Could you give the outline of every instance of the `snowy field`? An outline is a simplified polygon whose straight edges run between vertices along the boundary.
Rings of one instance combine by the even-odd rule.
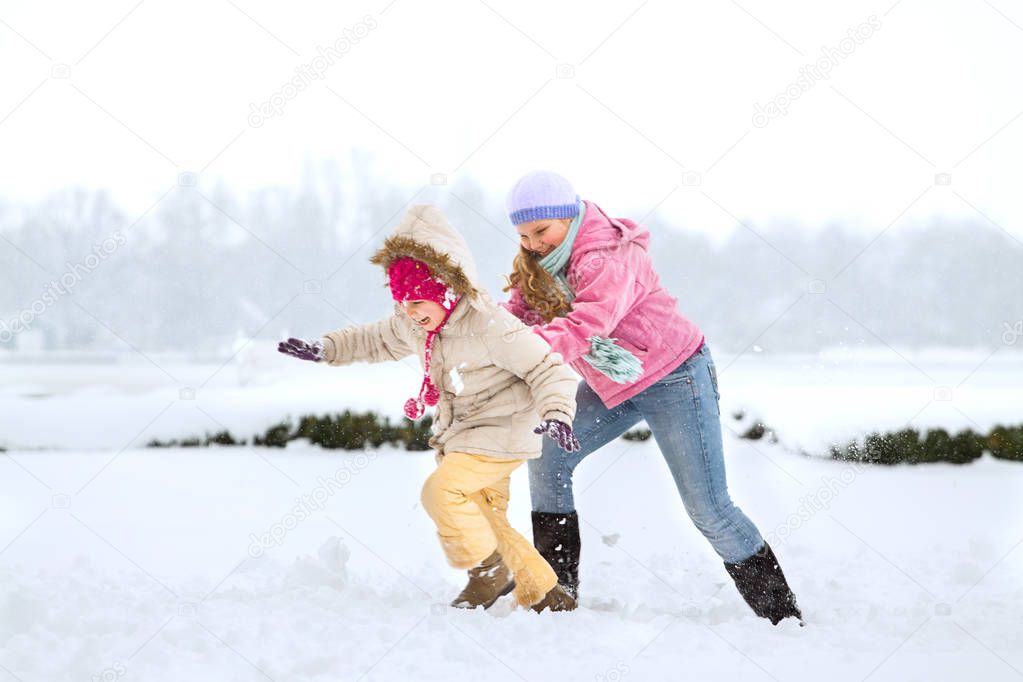
[[[577,471],[576,496],[584,524],[581,608],[571,614],[534,615],[505,598],[486,613],[448,609],[464,578],[446,564],[418,499],[420,485],[434,465],[430,453],[324,451],[296,441],[285,448],[144,449],[150,438],[179,438],[227,428],[239,436],[262,430],[284,416],[356,408],[396,414],[418,382],[414,364],[336,369],[263,356],[225,365],[151,356],[154,362],[0,363],[0,444],[9,451],[0,455],[0,680],[443,680],[474,677],[490,680],[1016,680],[1023,676],[1023,466],[986,457],[968,466],[860,467],[794,454],[800,448],[815,451],[869,428],[988,426],[1023,421],[1023,370],[1017,354],[1007,349],[993,355],[940,353],[783,356],[752,350],[737,358],[716,352],[725,414],[744,408],[778,429],[780,444],[743,441],[726,431],[726,454],[731,494],[773,543],[806,617],[807,628],[788,621],[774,629],[743,604],[714,552],[687,520],[665,466],[653,444],[617,441],[592,457]],[[529,533],[528,486],[522,469],[513,478],[511,515],[514,525]]]

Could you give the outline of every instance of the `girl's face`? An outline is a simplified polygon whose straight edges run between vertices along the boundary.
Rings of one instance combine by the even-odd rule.
[[[520,236],[520,245],[542,257],[546,255],[552,250],[563,242],[573,219],[567,218],[560,219],[542,219],[519,224],[517,230]]]
[[[427,331],[435,331],[444,320],[447,311],[439,304],[433,301],[421,300],[414,301],[404,301],[402,304],[404,311],[415,323]]]

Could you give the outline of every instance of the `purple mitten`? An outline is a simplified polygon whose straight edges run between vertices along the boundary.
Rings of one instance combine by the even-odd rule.
[[[546,435],[556,442],[560,448],[569,453],[578,452],[581,448],[580,442],[574,433],[571,426],[559,420],[543,420],[539,426],[534,429],[534,433]]]
[[[278,344],[278,351],[285,354],[307,361],[319,362],[324,360],[324,350],[322,344],[319,340],[311,341],[307,341],[295,338],[291,338]]]

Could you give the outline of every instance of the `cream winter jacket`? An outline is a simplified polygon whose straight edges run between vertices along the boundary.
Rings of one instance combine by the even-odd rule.
[[[435,206],[419,205],[412,207],[371,260],[386,270],[393,261],[405,255],[422,261],[462,298],[432,343],[431,380],[440,392],[430,445],[441,452],[460,452],[512,459],[539,458],[542,437],[532,432],[541,419],[558,419],[570,425],[574,417],[577,376],[543,340],[509,312],[494,303],[479,284],[477,270],[464,240]],[[416,352],[423,364],[426,332],[408,317],[397,303],[393,315],[376,323],[328,332],[323,338],[326,361],[331,365],[398,360]],[[409,394],[419,387],[410,383]]]

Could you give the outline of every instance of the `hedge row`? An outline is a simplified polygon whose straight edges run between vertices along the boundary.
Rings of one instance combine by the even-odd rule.
[[[844,446],[833,446],[830,453],[833,459],[866,463],[889,465],[903,463],[913,464],[937,462],[964,464],[980,458],[985,450],[997,458],[1015,461],[1023,461],[1023,425],[1014,427],[996,426],[987,434],[979,434],[971,429],[962,430],[953,435],[943,429],[930,429],[924,432],[909,428],[894,432],[879,433],[875,432],[868,435],[861,441],[853,441]]]
[[[996,426],[988,434],[978,434],[969,428],[952,434],[943,429],[931,429],[924,432],[909,428],[894,432],[872,432],[862,440],[854,440],[843,446],[834,445],[829,453],[833,459],[865,463],[890,465],[902,463],[915,464],[935,462],[967,463],[981,457],[986,449],[996,458],[1023,462],[1023,425],[1014,427]],[[429,416],[418,422],[402,419],[397,425],[373,412],[357,413],[347,410],[342,413],[322,416],[307,415],[300,418],[297,425],[288,420],[279,423],[252,438],[252,445],[268,447],[285,447],[289,441],[304,438],[326,449],[362,450],[368,447],[377,448],[385,444],[401,446],[410,451],[428,451],[432,420]],[[200,447],[214,445],[234,446],[248,444],[248,440],[236,438],[226,430],[201,437],[167,441],[152,440],[147,447]],[[766,438],[776,443],[774,431],[759,422],[755,422],[739,437],[755,440]],[[646,441],[652,436],[648,428],[631,430],[622,436],[628,441]],[[743,420],[745,414],[735,414],[736,420]]]
[[[252,445],[268,447],[285,447],[288,442],[302,437],[326,449],[362,450],[369,446],[377,448],[385,444],[400,445],[411,451],[428,450],[432,420],[429,416],[416,423],[404,418],[399,424],[392,424],[388,417],[380,417],[375,412],[357,413],[347,410],[339,414],[319,416],[307,415],[300,418],[296,427],[289,419],[270,427],[262,434],[255,435],[252,439]],[[214,445],[236,446],[249,444],[246,439],[237,439],[226,430],[213,434],[181,440],[160,441],[156,439],[148,443],[146,447],[200,447]]]

